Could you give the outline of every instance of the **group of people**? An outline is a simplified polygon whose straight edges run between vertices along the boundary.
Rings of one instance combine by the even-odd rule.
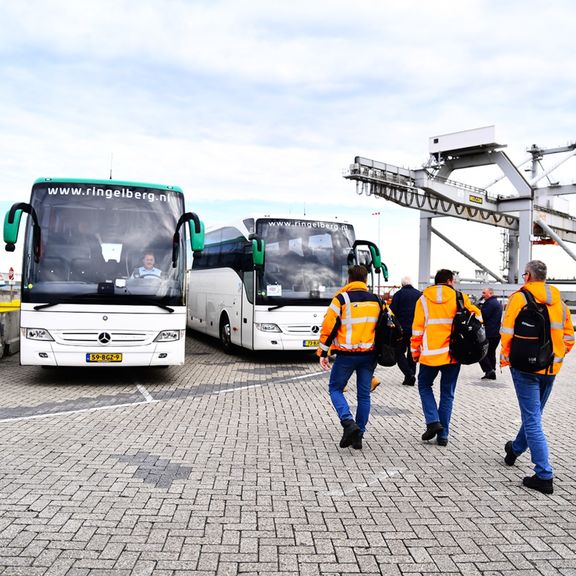
[[[558,289],[546,283],[547,267],[542,261],[532,260],[525,265],[523,288],[510,295],[505,311],[489,286],[482,291],[483,301],[480,309],[472,304],[468,296],[463,294],[464,306],[484,323],[489,351],[480,363],[486,380],[496,380],[496,350],[501,343],[500,367],[510,366],[521,416],[521,425],[515,438],[506,442],[504,448],[504,462],[511,467],[520,455],[530,449],[535,475],[523,478],[524,486],[548,494],[553,493],[553,471],[550,463],[547,441],[542,428],[542,413],[564,358],[574,345],[574,329],[569,311]],[[447,447],[456,385],[461,366],[451,355],[449,346],[453,320],[457,311],[457,296],[453,271],[442,269],[435,274],[434,283],[421,292],[412,286],[408,277],[402,279],[402,288],[393,296],[390,308],[403,328],[403,340],[396,352],[397,363],[404,376],[403,384],[409,386],[417,382],[426,427],[421,437],[425,442],[435,439],[439,446]],[[340,447],[360,449],[370,414],[371,383],[376,366],[375,331],[378,319],[386,304],[369,291],[367,284],[368,271],[364,266],[354,265],[349,268],[349,281],[334,297],[326,313],[321,330],[318,352],[321,368],[330,372],[329,395],[343,428]],[[524,290],[529,291],[537,302],[547,307],[554,360],[546,369],[533,372],[524,372],[510,365],[510,351],[517,317],[528,301]],[[354,418],[344,394],[345,386],[354,372],[357,380],[357,410]],[[440,391],[438,402],[433,390],[433,383],[440,373]],[[337,353],[334,362],[330,364],[331,352]]]

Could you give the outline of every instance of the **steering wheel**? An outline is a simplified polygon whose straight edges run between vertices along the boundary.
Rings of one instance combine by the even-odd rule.
[[[156,281],[161,281],[161,277],[153,273],[146,273],[138,275],[138,278],[145,279],[152,279]]]

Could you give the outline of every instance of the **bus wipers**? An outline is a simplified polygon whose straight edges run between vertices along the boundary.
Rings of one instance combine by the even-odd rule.
[[[96,296],[100,296],[102,295],[88,293],[90,294],[77,294],[68,296],[57,302],[36,305],[33,310],[37,311],[55,306],[61,304],[76,303],[84,298],[90,299]],[[172,313],[173,313],[175,309],[157,300],[150,298],[143,298],[132,295],[131,299],[137,300],[139,304],[141,303],[145,305],[152,305]]]
[[[272,311],[277,309],[285,307],[285,305],[283,304],[278,305],[272,306],[268,308],[268,311]]]

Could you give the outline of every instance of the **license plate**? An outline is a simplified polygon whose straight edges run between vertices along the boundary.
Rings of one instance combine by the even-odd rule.
[[[86,362],[122,362],[122,353],[86,353]]]
[[[306,347],[318,347],[319,343],[319,341],[317,340],[304,340],[303,342],[303,346]]]

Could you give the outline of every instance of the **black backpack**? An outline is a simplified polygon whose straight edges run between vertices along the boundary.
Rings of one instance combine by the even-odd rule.
[[[379,299],[380,307],[380,312],[375,331],[375,347],[377,359],[377,363],[382,366],[390,367],[396,365],[396,350],[402,345],[403,335],[402,328],[397,318],[389,309],[387,305],[383,305]]]
[[[463,297],[461,291],[456,291],[457,311],[452,323],[452,328],[450,337],[449,348],[450,355],[456,362],[467,365],[476,363],[483,359],[486,355],[488,350],[488,341],[486,335],[484,326],[481,321],[476,318],[475,314],[465,307]]]
[[[532,373],[551,368],[554,358],[549,315],[547,306],[537,302],[529,290],[522,288],[520,290],[526,299],[526,304],[517,315],[514,325],[514,334],[511,341],[509,359],[512,367],[524,372]]]

